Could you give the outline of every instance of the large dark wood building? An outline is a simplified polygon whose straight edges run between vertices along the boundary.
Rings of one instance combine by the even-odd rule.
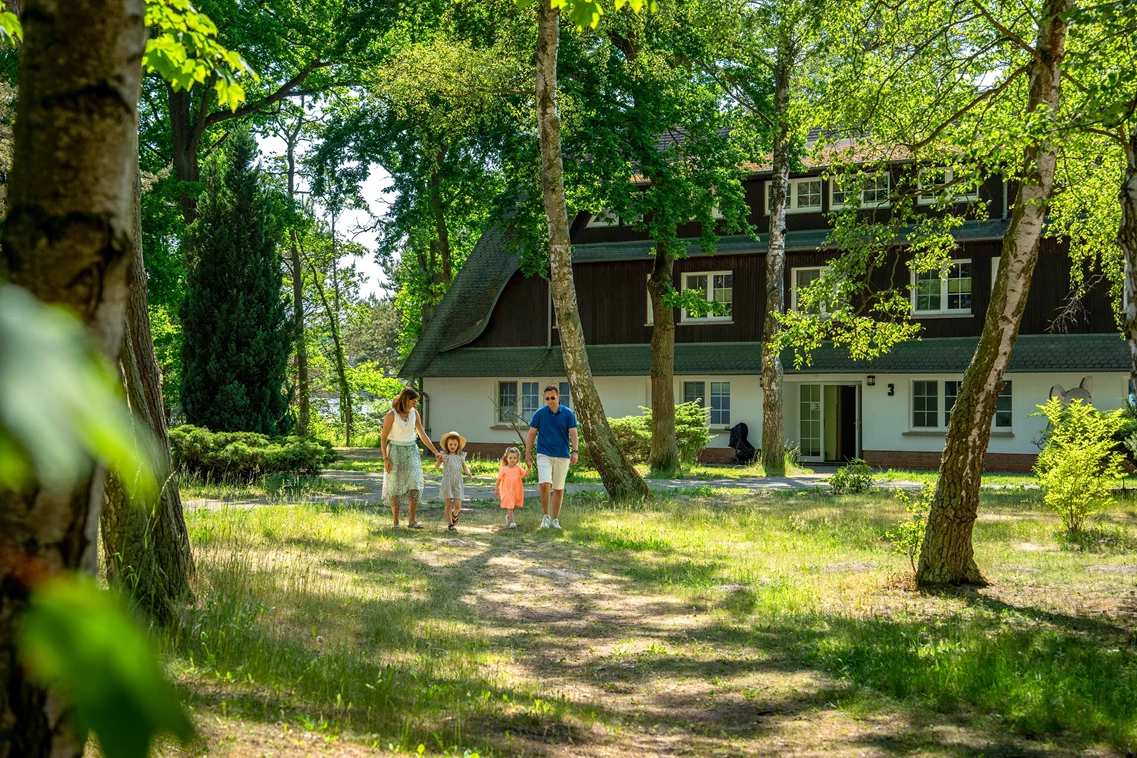
[[[787,354],[783,413],[787,439],[798,446],[803,461],[834,462],[860,456],[878,466],[937,467],[949,412],[983,325],[1015,186],[993,177],[956,202],[973,217],[953,232],[958,247],[943,271],[914,274],[907,264],[912,255],[898,242],[898,265],[881,267],[874,275],[880,289],[893,285],[910,292],[913,319],[921,325],[921,336],[870,362],[851,360],[844,350],[824,345],[800,369]],[[491,230],[480,240],[401,370],[405,378],[423,378],[427,427],[435,436],[454,428],[487,454],[517,441],[516,426],[525,426],[547,383],[558,382],[569,397],[547,279],[524,275],[505,231]],[[676,314],[675,400],[696,400],[708,407],[714,439],[704,458],[729,459],[728,429],[741,421],[749,426],[751,443],[761,445],[762,391],[759,378],[759,345],[764,317],[769,174],[758,172],[744,184],[755,235],[726,235],[710,257],[698,251],[699,224],[681,226],[679,236],[692,239],[688,257],[677,262],[674,287],[702,290],[708,300],[724,303],[726,314]],[[996,414],[988,456],[989,469],[1021,470],[1032,466],[1043,421],[1030,416],[1055,387],[1089,386],[1099,408],[1120,407],[1127,392],[1128,350],[1118,334],[1106,284],[1092,288],[1073,316],[1055,321],[1069,301],[1071,264],[1064,241],[1048,238],[1043,241],[1025,316]],[[652,316],[645,283],[651,270],[653,242],[631,225],[606,213],[580,213],[573,223],[574,269],[580,312],[597,387],[609,417],[635,414],[650,403],[649,371]],[[834,182],[816,168],[791,178],[787,217],[786,307],[797,308],[797,292],[816,278],[840,251],[830,244],[830,215],[843,199]],[[900,163],[861,186],[862,213],[886,214],[897,187],[905,188],[910,167]],[[920,212],[934,213],[930,194],[917,200]],[[951,176],[920,175],[939,185]]]

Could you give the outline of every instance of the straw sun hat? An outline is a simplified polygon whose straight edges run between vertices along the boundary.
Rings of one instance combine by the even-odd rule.
[[[456,437],[459,443],[459,451],[463,450],[466,445],[466,439],[459,433],[452,431],[443,435],[440,440],[440,446],[444,454],[447,450],[447,438]]]

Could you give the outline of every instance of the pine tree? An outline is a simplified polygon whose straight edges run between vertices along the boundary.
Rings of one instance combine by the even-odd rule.
[[[217,431],[249,431],[272,435],[288,431],[288,402],[284,389],[291,336],[276,244],[281,230],[259,165],[255,163],[258,148],[252,135],[244,130],[230,136],[225,154],[206,166],[205,191],[198,203],[198,217],[187,233],[188,269],[187,294],[182,313],[184,329],[182,401],[188,422]]]

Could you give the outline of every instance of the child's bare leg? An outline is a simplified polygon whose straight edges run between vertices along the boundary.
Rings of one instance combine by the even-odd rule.
[[[393,517],[393,524],[397,526],[399,523],[399,519],[401,507],[401,504],[398,497],[391,496],[391,506]]]
[[[506,523],[509,524],[514,522],[514,508],[507,508],[506,511],[507,514]]]
[[[408,525],[413,526],[416,522],[416,514],[419,497],[419,490],[411,490],[408,494],[409,510],[408,521]]]
[[[453,513],[456,518],[461,511],[461,500],[456,498],[457,499],[453,499]]]
[[[446,523],[449,526],[453,524],[452,511],[452,505],[454,501],[450,498],[446,498],[445,501],[445,511],[444,509]]]

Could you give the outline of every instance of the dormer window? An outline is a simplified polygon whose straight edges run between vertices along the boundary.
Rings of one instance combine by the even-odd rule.
[[[865,178],[860,189],[860,208],[887,207],[890,203],[890,175],[885,172],[877,175]],[[830,210],[837,210],[845,208],[848,204],[847,193],[840,188],[837,180],[830,180]]]
[[[822,208],[822,200],[824,181],[819,177],[812,178],[790,179],[786,207],[787,213],[821,212]],[[771,213],[772,182],[767,180],[765,190],[766,215]]]
[[[918,175],[919,203],[923,205],[929,205],[943,199],[944,195],[950,195],[951,201],[955,203],[972,202],[978,200],[978,188],[973,188],[966,192],[953,184],[959,177],[953,169],[933,169],[921,169]]]
[[[604,210],[599,213],[592,215],[585,228],[605,228],[619,226],[620,222],[620,217],[616,214],[608,210]]]

